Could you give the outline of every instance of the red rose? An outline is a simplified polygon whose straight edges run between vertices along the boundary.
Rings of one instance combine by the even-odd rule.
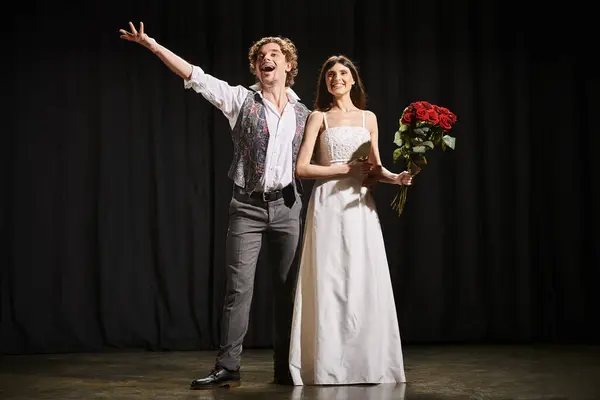
[[[433,110],[433,108],[427,112],[427,120],[432,123],[435,124],[437,124],[439,120],[439,118],[438,113]]]
[[[440,115],[439,116],[439,124],[444,130],[449,131],[451,128],[452,123],[451,123],[448,115],[442,114]]]
[[[410,125],[413,119],[413,112],[405,112],[402,118],[401,122],[406,125]]]
[[[428,119],[428,111],[427,109],[423,107],[420,107],[416,109],[415,114],[417,119],[424,121]]]
[[[454,113],[450,112],[449,111],[448,117],[449,119],[451,124],[454,124],[456,121],[456,115]]]
[[[428,110],[432,109],[433,107],[429,102],[425,101],[420,101],[415,103],[418,104],[420,108],[424,108]]]

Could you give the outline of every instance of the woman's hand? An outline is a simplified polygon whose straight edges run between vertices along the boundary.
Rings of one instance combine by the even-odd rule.
[[[370,172],[372,168],[372,164],[367,161],[361,160],[353,160],[347,164],[348,168],[348,175],[353,177],[359,181],[363,182]]]
[[[408,171],[404,171],[399,174],[395,177],[394,183],[400,185],[412,185],[413,175],[411,175]]]

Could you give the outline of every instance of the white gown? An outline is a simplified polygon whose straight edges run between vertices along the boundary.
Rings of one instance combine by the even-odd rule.
[[[292,324],[289,367],[295,385],[355,384],[370,383],[401,383],[406,381],[398,322],[388,265],[380,223],[373,198],[357,180],[350,178],[316,180],[309,202]],[[370,134],[365,125],[365,116],[363,111],[363,126],[328,127],[325,115],[325,129],[319,137],[319,164],[342,162],[370,155]]]

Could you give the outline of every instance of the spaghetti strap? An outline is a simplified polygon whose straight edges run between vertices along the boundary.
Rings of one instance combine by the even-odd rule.
[[[323,118],[325,125],[325,129],[328,129],[328,125],[326,117],[326,112],[322,112],[323,116]]]
[[[366,120],[365,116],[366,114],[364,110],[362,111],[363,127],[364,128],[366,128]]]

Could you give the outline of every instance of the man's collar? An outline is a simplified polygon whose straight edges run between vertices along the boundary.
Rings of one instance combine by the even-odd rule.
[[[299,96],[289,87],[286,88],[286,93],[288,96],[289,101],[293,104],[300,100]],[[255,92],[259,93],[260,96],[263,97],[262,91],[262,87],[260,82],[258,82],[251,86],[250,85],[250,89],[255,91]]]

